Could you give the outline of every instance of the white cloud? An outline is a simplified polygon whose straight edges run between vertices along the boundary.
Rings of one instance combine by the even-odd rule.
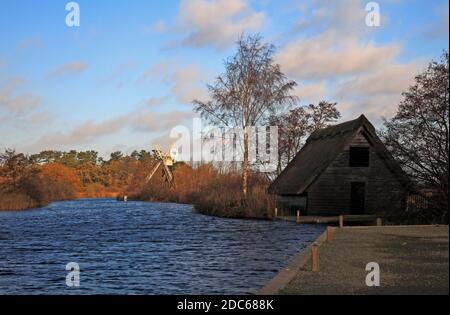
[[[388,117],[394,113],[401,98],[401,93],[407,89],[420,69],[422,60],[414,60],[407,62],[399,62],[402,48],[399,43],[393,42],[377,43],[371,39],[374,31],[383,31],[383,25],[387,24],[387,19],[382,17],[382,28],[370,28],[365,25],[365,2],[360,0],[350,0],[336,1],[318,0],[307,2],[309,8],[300,10],[300,22],[295,25],[294,30],[301,31],[303,37],[299,37],[286,44],[276,55],[276,61],[280,64],[283,71],[298,82],[299,86],[295,92],[301,99],[325,99],[338,102],[344,120],[354,118],[362,113],[366,114],[375,122],[379,122],[382,116]]]
[[[306,84],[302,84],[296,87],[294,91],[294,94],[299,97],[301,101],[315,102],[319,101],[323,99],[324,95],[326,95],[326,86],[324,82],[318,82],[316,83]]]
[[[399,92],[398,94],[382,94],[376,97],[367,97],[357,100],[345,99],[341,99],[338,104],[338,108],[341,112],[342,116],[342,121],[352,120],[363,114],[375,125],[382,124],[382,117],[392,117],[396,112],[398,105],[402,98],[402,96]]]
[[[35,112],[30,115],[29,120],[32,124],[36,125],[40,125],[47,124],[47,125],[51,122],[52,122],[54,118],[54,114],[48,111],[44,110],[45,111],[39,111]]]
[[[150,80],[157,80],[166,84],[170,87],[169,94],[161,100],[166,101],[168,97],[174,97],[177,102],[181,104],[190,104],[195,99],[205,100],[208,96],[205,86],[209,75],[196,64],[184,65],[185,66],[179,65],[175,60],[164,60],[146,69],[137,81],[140,85]],[[157,99],[151,99],[152,104]]]
[[[399,53],[401,48],[396,44],[390,44],[382,46],[378,46],[371,42],[365,42],[360,40],[356,37],[350,37],[343,34],[339,36],[334,32],[326,32],[311,38],[302,39],[292,42],[285,47],[277,54],[276,59],[281,66],[283,70],[293,77],[300,79],[329,79],[333,77],[338,77],[362,73],[376,69],[382,65],[392,62]]]
[[[364,33],[369,31],[365,23],[365,18],[367,13],[365,10],[365,2],[358,0],[341,0],[337,1],[333,0],[315,0],[313,1],[306,1],[299,6],[300,17],[298,21],[294,26],[294,30],[299,31],[309,30],[318,33],[324,32],[326,30],[333,30],[338,33],[355,34],[360,33]]]
[[[69,149],[75,146],[90,144],[102,137],[113,135],[125,129],[129,129],[136,132],[143,132],[147,133],[167,131],[176,126],[185,122],[195,115],[191,112],[176,111],[164,112],[154,112],[146,111],[142,107],[128,113],[102,121],[86,121],[65,132],[48,132],[35,142],[24,147],[27,152],[35,152],[46,149]]]
[[[390,64],[385,67],[364,75],[358,76],[338,84],[334,92],[336,98],[348,103],[346,108],[347,112],[357,115],[364,112],[375,121],[380,121],[380,117],[389,117],[393,116],[402,97],[402,92],[407,90],[409,86],[413,84],[414,78],[421,70],[418,62],[413,62],[406,64]]]
[[[115,133],[124,128],[127,121],[127,117],[121,117],[114,118],[100,122],[87,121],[79,125],[67,132],[50,132],[39,139],[33,147],[45,148],[70,146],[80,144],[88,143],[95,139],[106,135]]]
[[[29,92],[21,92],[22,87],[25,83],[25,79],[21,77],[17,77],[7,81],[7,82],[0,86],[0,108],[6,109],[10,113],[15,113],[15,114],[28,112],[38,107],[41,103],[41,99]]]
[[[256,31],[260,30],[266,22],[266,16],[264,12],[257,12],[252,9],[247,0],[182,0],[180,4],[179,11],[177,18],[177,30],[186,36],[181,43],[188,46],[198,47],[211,45],[217,48],[224,48],[235,42],[240,33]]]
[[[21,77],[16,77],[3,81],[0,80],[0,127],[2,127],[10,132],[17,131],[20,133],[30,133],[35,132],[37,127],[48,126],[53,122],[54,115],[45,109],[45,105],[41,97],[36,95],[28,90],[27,82],[25,78]]]
[[[168,83],[173,82],[173,85],[170,91],[175,95],[178,102],[184,104],[190,104],[194,99],[198,99],[203,100],[207,98],[207,94],[205,86],[206,79],[206,75],[197,65],[191,65],[186,67],[177,69],[173,74],[170,79]]]
[[[79,74],[85,71],[88,67],[89,66],[85,63],[77,61],[73,61],[75,62],[69,62],[61,65],[52,70],[47,74],[47,78],[52,79],[74,74]]]
[[[166,102],[169,98],[169,96],[165,96],[161,97],[150,97],[144,101],[145,105],[152,106],[156,106],[161,105]]]
[[[374,96],[382,94],[398,94],[399,91],[404,91],[413,83],[413,79],[420,71],[417,63],[411,63],[407,64],[392,64],[372,72],[363,76],[355,77],[338,85],[336,94],[342,97],[347,97],[353,95],[357,95],[361,96],[368,95]]]

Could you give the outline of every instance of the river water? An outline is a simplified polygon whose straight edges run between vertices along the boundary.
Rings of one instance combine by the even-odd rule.
[[[0,294],[254,294],[280,270],[287,264],[292,257],[320,235],[325,227],[314,225],[297,225],[291,222],[226,219],[206,216],[194,213],[190,205],[136,202],[119,202],[109,199],[85,199],[76,201],[56,202],[45,208],[23,211],[0,212]],[[76,262],[80,268],[80,285],[75,287],[66,286],[66,264]]]

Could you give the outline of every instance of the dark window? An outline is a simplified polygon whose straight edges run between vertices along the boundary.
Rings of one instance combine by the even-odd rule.
[[[350,155],[349,162],[349,166],[352,167],[368,167],[369,165],[369,156],[370,150],[369,152],[369,147],[350,147],[349,154]]]

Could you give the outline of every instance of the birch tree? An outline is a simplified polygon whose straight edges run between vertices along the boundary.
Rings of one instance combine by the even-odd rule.
[[[262,42],[262,36],[241,36],[237,42],[237,53],[224,61],[225,72],[217,77],[214,83],[207,86],[211,100],[205,102],[194,100],[194,109],[202,116],[214,124],[230,127],[241,127],[243,132],[242,188],[243,199],[247,199],[249,171],[249,127],[256,126],[268,122],[269,118],[279,110],[296,103],[297,99],[291,93],[296,84],[294,81],[289,80],[281,70],[279,65],[274,62],[275,46]]]

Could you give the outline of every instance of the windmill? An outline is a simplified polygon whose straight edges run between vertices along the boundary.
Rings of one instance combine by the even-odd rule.
[[[174,176],[170,168],[171,167],[172,167],[174,163],[174,159],[172,157],[169,153],[164,154],[161,149],[160,150],[158,146],[157,148],[152,150],[154,156],[158,162],[157,163],[147,177],[146,176],[145,182],[148,183],[155,174],[160,167],[162,166],[163,174],[164,179],[165,177],[166,182],[168,182],[171,188],[175,185],[174,180]]]

